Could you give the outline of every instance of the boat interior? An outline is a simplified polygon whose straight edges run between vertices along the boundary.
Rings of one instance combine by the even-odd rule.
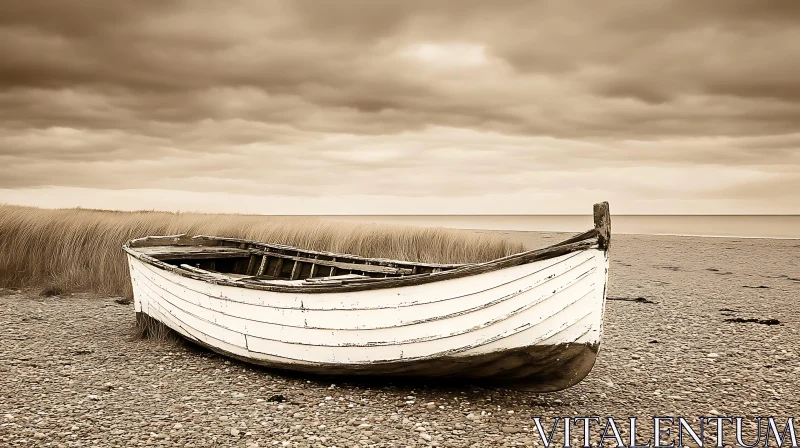
[[[127,245],[131,250],[182,270],[209,278],[223,279],[231,281],[286,285],[304,285],[341,284],[440,272],[465,266],[461,264],[443,264],[421,263],[363,257],[302,249],[278,244],[268,244],[230,238],[198,236],[190,238],[181,236],[149,237],[133,240]]]

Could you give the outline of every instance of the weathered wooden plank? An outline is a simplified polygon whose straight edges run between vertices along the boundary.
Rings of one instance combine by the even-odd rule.
[[[317,270],[317,264],[312,262],[309,275],[309,278],[313,278],[316,274]],[[313,258],[316,260],[318,257],[316,254]]]
[[[187,312],[224,327],[262,338],[277,339],[289,343],[329,346],[366,345],[365,349],[381,345],[405,344],[450,337],[499,323],[520,313],[532,311],[535,306],[540,311],[549,308],[556,311],[567,307],[569,302],[582,299],[594,289],[592,281],[585,278],[574,284],[574,280],[552,288],[545,286],[525,288],[538,297],[527,299],[521,296],[522,291],[500,304],[484,304],[480,308],[464,313],[451,313],[426,320],[415,326],[404,325],[399,327],[384,321],[381,329],[348,330],[339,332],[318,328],[310,328],[306,325],[288,326],[286,317],[278,317],[277,322],[254,321],[255,316],[261,317],[269,311],[262,308],[246,314],[237,316],[227,313],[231,310],[227,305],[221,308],[224,312],[195,303],[184,295],[160,290],[156,285],[145,285],[145,289],[153,292],[156,297],[162,298]],[[451,322],[446,332],[442,330],[441,321]],[[328,324],[337,326],[344,323],[338,318],[332,324],[329,317]],[[304,322],[307,317],[304,312],[300,321]],[[347,313],[343,311],[336,313],[344,317]],[[533,312],[538,318],[542,313]],[[544,304],[550,300],[550,305]]]
[[[316,283],[330,281],[338,281],[356,279],[369,279],[370,277],[362,275],[354,274],[344,274],[346,275],[331,276],[305,279],[306,282],[311,283]]]
[[[590,239],[597,238],[597,229],[592,229],[581,233],[569,238],[554,245],[554,246],[560,246]]]
[[[256,273],[257,276],[263,275],[264,272],[268,262],[268,255],[264,254],[261,259],[261,261]]]
[[[250,279],[255,277],[253,275],[249,275],[232,273],[220,273],[220,274],[237,279]]]
[[[290,275],[290,280],[295,280],[299,278],[300,272],[302,268],[302,262],[298,260],[295,260],[293,265],[291,274]]]
[[[280,277],[284,261],[285,256],[281,256],[281,257],[277,259],[277,262],[272,275],[275,277]]]
[[[280,254],[281,259],[285,259],[289,260],[315,264],[332,267],[333,269],[329,276],[335,275],[336,269],[348,271],[356,271],[377,273],[400,274],[408,274],[412,273],[412,269],[404,268],[399,268],[377,265],[350,263],[333,260],[327,260],[301,257],[284,254]],[[260,253],[257,249],[254,253]],[[280,272],[278,269],[275,275]],[[278,263],[281,263],[280,258]]]
[[[246,270],[246,274],[251,275],[253,274],[255,269],[257,269],[256,267],[256,263],[257,257],[255,254],[251,254],[249,260],[248,265]]]
[[[496,340],[502,342],[504,347],[515,346],[525,340],[529,344],[535,344],[545,340],[579,322],[594,311],[595,307],[580,306],[590,302],[577,295],[567,302],[567,309],[561,301],[551,300],[542,301],[536,308],[537,313],[530,313],[532,307],[496,322],[490,321],[488,325],[480,326],[467,332],[457,331],[444,337],[440,334],[434,335],[435,339],[415,341],[416,334],[411,332],[408,340],[400,344],[380,340],[334,347],[319,344],[294,344],[278,338],[266,338],[248,335],[248,347],[251,351],[285,357],[299,358],[313,362],[364,363],[380,362],[395,359],[415,360],[468,351],[491,343]],[[519,335],[514,343],[505,343],[516,335]],[[530,325],[539,319],[543,322],[537,325]]]
[[[233,258],[243,258],[247,257],[247,254],[236,253],[232,252],[225,252],[211,253],[200,252],[196,253],[174,254],[150,255],[154,258],[160,260],[195,260]]]
[[[236,248],[217,246],[152,246],[148,247],[136,248],[137,252],[147,255],[159,260],[182,259],[202,259],[225,258],[242,258],[250,256],[250,251]]]
[[[611,236],[611,225],[609,205],[608,202],[602,202],[594,205],[594,219],[595,229],[598,235],[598,247],[603,250],[608,250]]]
[[[262,274],[262,275],[253,276],[249,277],[249,279],[256,280],[278,280],[278,278],[271,275]]]
[[[189,240],[185,234],[177,234],[179,235],[156,236],[149,236],[131,240],[129,243],[129,247],[143,248],[151,246],[155,246],[174,245],[180,243],[178,242]]]

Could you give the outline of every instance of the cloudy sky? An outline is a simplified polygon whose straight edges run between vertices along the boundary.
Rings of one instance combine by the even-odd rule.
[[[279,1],[23,1],[0,5],[0,202],[50,206],[286,213],[589,213],[593,202],[608,199],[617,213],[800,213],[800,1],[609,1],[594,9],[584,2],[303,0]]]

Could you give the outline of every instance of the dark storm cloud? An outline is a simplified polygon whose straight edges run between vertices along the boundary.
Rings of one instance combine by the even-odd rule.
[[[529,185],[547,189],[554,173],[574,170],[573,182],[590,184],[593,167],[625,168],[638,165],[671,169],[711,166],[779,173],[794,183],[790,168],[798,167],[800,107],[800,26],[800,3],[793,1],[614,1],[596,9],[575,1],[426,1],[376,2],[367,0],[311,1],[113,1],[9,2],[0,7],[0,188],[63,185],[102,188],[133,188],[144,185],[170,189],[269,192],[291,195],[369,191],[386,195],[477,194],[481,188],[500,193]],[[769,175],[746,180],[774,188],[778,186]]]

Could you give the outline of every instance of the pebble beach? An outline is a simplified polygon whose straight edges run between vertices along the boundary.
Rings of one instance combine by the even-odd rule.
[[[47,297],[32,289],[0,289],[0,447],[156,446],[194,447],[394,447],[417,446],[470,447],[543,446],[532,417],[543,417],[551,426],[553,417],[612,416],[622,422],[633,416],[641,418],[640,439],[652,438],[652,416],[744,416],[744,438],[751,444],[756,438],[756,416],[775,416],[783,424],[785,418],[800,416],[800,240],[618,235],[612,236],[610,278],[602,344],[594,369],[581,383],[564,391],[542,394],[459,383],[419,380],[336,378],[303,375],[249,366],[186,343],[134,339],[134,306],[118,298],[77,292]],[[553,243],[565,235],[527,232],[495,232],[532,248]],[[573,446],[583,444],[582,430],[573,430]],[[735,445],[733,431],[725,432],[726,445]],[[627,425],[620,426],[627,441]],[[556,433],[557,447],[564,444]]]

